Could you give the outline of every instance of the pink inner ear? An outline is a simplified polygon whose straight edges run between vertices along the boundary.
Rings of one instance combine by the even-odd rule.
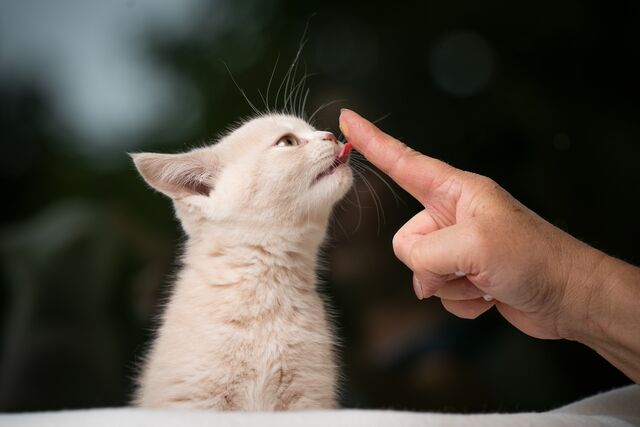
[[[199,181],[193,181],[187,184],[187,185],[193,192],[206,196],[208,196],[210,192],[210,187],[204,183]]]

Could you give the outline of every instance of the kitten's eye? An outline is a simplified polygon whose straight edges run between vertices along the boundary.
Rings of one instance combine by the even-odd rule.
[[[286,135],[279,139],[275,145],[277,147],[290,147],[299,145],[299,141],[292,135]]]

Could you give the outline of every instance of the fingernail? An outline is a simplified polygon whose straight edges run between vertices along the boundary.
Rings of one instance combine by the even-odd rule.
[[[419,281],[415,275],[413,277],[413,285],[414,291],[418,299],[421,300],[423,299],[422,287]]]
[[[494,300],[495,299],[491,296],[487,294],[486,294],[482,297],[485,301],[489,302]]]
[[[345,137],[348,138],[349,138],[349,130],[348,126],[346,122],[341,120],[339,125],[340,129]]]

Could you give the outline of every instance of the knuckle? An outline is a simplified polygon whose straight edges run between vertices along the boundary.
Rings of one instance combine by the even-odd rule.
[[[483,175],[479,175],[478,173],[477,178],[482,184],[483,184],[489,187],[497,187],[498,185],[496,181],[489,177]]]
[[[477,274],[474,277],[473,281],[476,286],[481,289],[483,288],[487,288],[491,286],[491,278],[488,272],[484,271],[482,271]]]
[[[473,177],[472,178],[475,183],[481,188],[485,189],[492,190],[498,187],[500,187],[499,186],[496,181],[495,181],[491,178],[483,175],[472,173]]]
[[[426,291],[427,294],[432,295],[436,293],[441,287],[442,283],[438,278],[428,275],[420,275],[420,281],[423,291]]]
[[[500,188],[499,184],[491,178],[483,175],[468,171],[464,171],[464,176],[467,181],[475,185],[476,190],[481,190],[490,191],[497,188]]]
[[[396,140],[399,145],[399,153],[397,157],[396,161],[392,162],[390,167],[385,172],[390,175],[394,175],[398,171],[402,170],[407,161],[411,161],[416,157],[422,156],[422,154],[403,143]]]
[[[412,268],[416,271],[422,272],[426,270],[425,261],[424,251],[422,251],[421,246],[417,241],[411,246],[409,253],[409,262]]]
[[[403,235],[402,230],[398,230],[394,235],[392,239],[392,245],[394,249],[394,252],[401,244],[401,240]]]
[[[395,256],[401,260],[404,261],[406,251],[405,247],[407,244],[406,240],[404,237],[404,233],[400,230],[396,232],[392,240],[392,246]]]

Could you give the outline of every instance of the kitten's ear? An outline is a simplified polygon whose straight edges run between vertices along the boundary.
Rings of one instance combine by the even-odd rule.
[[[149,185],[155,189],[174,199],[179,199],[191,195],[201,195],[208,196],[213,186],[219,165],[215,154],[209,151],[200,150],[179,154],[135,153],[130,154],[138,171]]]

